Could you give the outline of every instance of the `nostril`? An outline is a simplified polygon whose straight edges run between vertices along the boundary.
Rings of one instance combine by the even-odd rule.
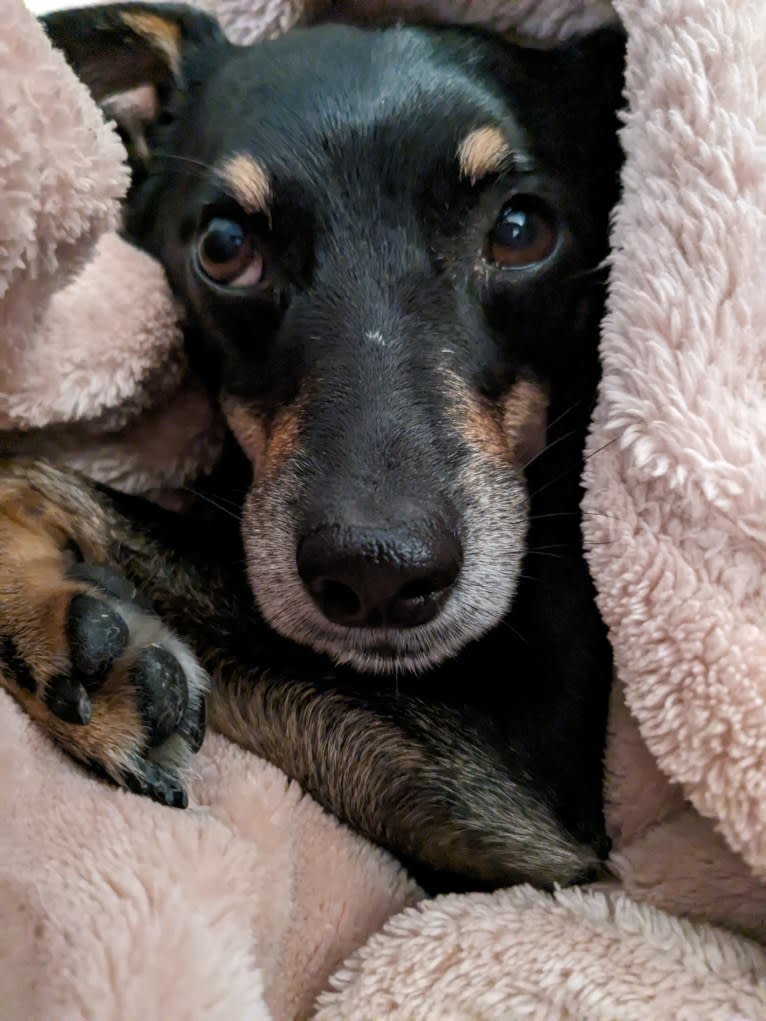
[[[412,527],[395,533],[386,530],[342,528],[324,525],[300,539],[296,553],[298,573],[308,593],[325,618],[338,625],[357,628],[375,628],[390,627],[405,629],[421,626],[437,616],[458,578],[462,565],[462,549],[456,536],[447,529],[432,531]]]
[[[350,620],[359,617],[362,611],[362,605],[360,599],[350,586],[343,583],[329,579],[321,579],[309,585],[309,591],[330,618],[337,620]]]
[[[456,578],[449,579],[445,576],[431,576],[409,582],[402,586],[389,602],[387,614],[390,622],[396,626],[405,628],[414,627],[426,623],[434,617],[445,600]]]
[[[428,574],[405,583],[398,591],[396,598],[403,601],[420,601],[437,597],[451,588],[456,582],[460,569],[461,561],[456,557],[450,567],[442,570],[436,570]]]
[[[421,602],[427,599],[433,598],[446,588],[450,586],[446,584],[441,584],[435,579],[423,579],[405,584],[396,595],[397,601],[411,603]]]

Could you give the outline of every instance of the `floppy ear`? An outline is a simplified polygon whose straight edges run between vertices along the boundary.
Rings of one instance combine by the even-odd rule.
[[[189,54],[205,47],[226,44],[225,37],[217,22],[209,15],[183,4],[116,3],[54,12],[40,19],[54,46],[62,50],[70,65],[108,116],[117,120],[131,158],[141,161],[148,155],[144,131],[178,91],[184,88],[184,66]]]
[[[579,108],[578,121],[581,125],[583,145],[589,147],[593,184],[610,206],[618,199],[619,179],[616,170],[622,163],[623,155],[619,132],[621,124],[621,112],[626,106],[624,91],[627,36],[621,24],[610,24],[573,39],[566,46],[570,96]],[[597,151],[600,157],[594,161],[593,156]],[[578,103],[575,98],[578,94],[582,98]]]
[[[536,128],[545,135],[544,119],[552,109],[560,122],[567,126],[565,137],[571,174],[587,182],[600,208],[611,209],[619,195],[619,168],[623,162],[619,131],[624,100],[624,78],[627,37],[620,23],[612,23],[570,38],[564,42],[536,43],[530,47],[526,41],[516,52],[515,66],[521,59],[545,100],[536,114],[544,120]],[[506,81],[508,90],[516,89],[519,83],[509,77],[501,57],[494,69],[500,82]]]
[[[615,110],[623,105],[624,78],[627,42],[627,34],[620,23],[610,23],[582,35],[576,36],[567,44],[566,49],[575,63],[582,78],[590,84],[594,94],[599,96],[601,105],[607,109]]]

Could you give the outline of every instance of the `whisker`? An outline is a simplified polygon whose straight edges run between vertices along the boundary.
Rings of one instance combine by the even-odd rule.
[[[554,448],[560,443],[570,438],[577,433],[578,430],[571,430],[547,444],[542,449],[523,465],[522,470],[525,470],[533,464],[549,451]]]
[[[563,411],[557,417],[547,424],[547,428],[550,429],[556,425],[565,417],[582,404],[582,399],[576,401]]]
[[[538,583],[542,580],[538,577],[522,572],[518,575],[519,579],[529,582]]]
[[[176,161],[203,171],[212,176],[217,176],[218,172],[217,168],[211,164],[197,159],[176,154],[163,152],[156,152],[151,154],[150,161],[161,160],[169,160]]]
[[[189,486],[184,486],[182,490],[203,501],[239,523],[242,519],[241,514],[234,513],[232,510],[208,495]]]
[[[569,274],[566,279],[570,281],[581,279],[592,278],[608,270],[608,260],[605,259],[590,267],[587,267]],[[595,281],[593,282],[606,283],[606,277],[601,281]]]
[[[619,437],[615,436],[610,440],[605,443],[601,446],[584,457],[584,461],[586,462],[599,453],[611,446],[618,441]]]
[[[548,488],[569,475],[574,471],[580,472],[583,466],[576,462],[572,467],[554,477],[541,486],[532,493],[530,493],[530,499],[533,499]],[[618,437],[614,437],[582,459],[584,463],[588,461],[595,456],[617,442]]]
[[[504,618],[499,621],[499,626],[507,628],[510,631],[521,641],[525,644],[529,644],[528,639]]]

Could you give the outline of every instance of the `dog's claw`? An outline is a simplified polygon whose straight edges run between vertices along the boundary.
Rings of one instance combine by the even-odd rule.
[[[203,697],[200,701],[199,708],[196,720],[190,720],[186,726],[182,725],[179,729],[179,734],[185,741],[192,752],[196,754],[201,749],[206,732],[207,718],[206,700]]]
[[[151,610],[151,603],[140,594],[130,580],[106,564],[81,562],[73,565],[66,574],[71,580],[80,581],[92,586],[105,595],[126,603],[134,603],[145,610]]]
[[[188,707],[188,692],[185,674],[180,664],[169,651],[158,645],[153,645],[142,651],[131,668],[131,680],[136,688],[141,714],[147,729],[147,747],[156,747],[172,734],[182,723]]]
[[[161,767],[151,763],[145,762],[140,766],[140,772],[125,773],[122,777],[123,784],[131,791],[136,794],[147,797],[169,807],[184,809],[188,806],[188,794],[173,775]]]
[[[92,705],[88,694],[83,685],[71,677],[64,675],[59,675],[49,680],[44,697],[44,702],[48,709],[63,722],[83,726],[89,724],[92,714]]]

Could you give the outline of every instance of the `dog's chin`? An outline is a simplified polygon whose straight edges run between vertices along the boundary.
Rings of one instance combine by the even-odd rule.
[[[381,675],[423,674],[457,655],[466,645],[480,638],[498,624],[509,608],[515,587],[516,571],[505,577],[503,587],[495,587],[492,605],[486,602],[479,610],[475,605],[469,608],[460,597],[450,599],[439,615],[432,621],[419,627],[403,629],[353,628],[336,625],[326,619],[295,585],[286,584],[281,587],[282,599],[275,600],[273,586],[260,591],[256,579],[251,578],[257,603],[267,623],[280,635],[329,659],[337,666],[349,668],[361,673]],[[294,598],[285,597],[290,591]]]
[[[364,633],[353,633],[345,637],[316,635],[307,643],[315,652],[329,657],[337,666],[349,668],[360,673],[382,675],[423,674],[457,654],[460,647],[442,642],[434,644],[424,640],[420,643],[410,634],[410,641],[402,643],[400,634],[394,633],[366,637]]]
[[[422,674],[453,658],[463,649],[495,628],[506,615],[512,603],[520,571],[524,544],[511,537],[493,547],[502,555],[474,557],[469,551],[471,570],[465,571],[436,618],[423,625],[411,628],[370,628],[341,626],[328,620],[314,603],[289,561],[269,554],[280,552],[279,548],[260,541],[248,546],[248,571],[252,592],[264,620],[278,634],[329,659],[335,664],[361,673],[381,675]]]
[[[430,643],[426,640],[419,642],[410,634],[410,641],[402,642],[396,632],[383,635],[352,631],[346,636],[338,634],[322,635],[314,628],[296,632],[274,625],[276,630],[285,637],[331,659],[336,666],[348,668],[360,673],[382,675],[423,674],[456,655],[461,650],[459,645],[444,642]]]

